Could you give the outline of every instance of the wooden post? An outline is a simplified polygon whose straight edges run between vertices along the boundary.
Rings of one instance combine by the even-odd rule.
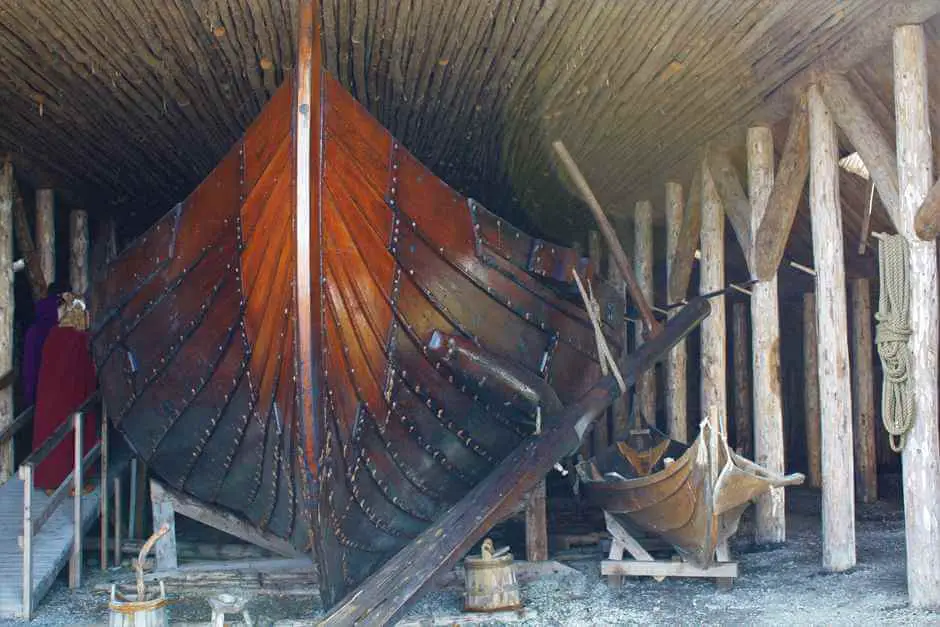
[[[122,528],[122,500],[121,479],[119,475],[113,478],[114,493],[113,497],[114,523],[114,536],[113,557],[115,566],[120,566],[121,562]]]
[[[669,437],[682,442],[688,442],[687,411],[687,348],[684,340],[670,351],[666,363],[666,421]],[[680,184],[668,181],[665,186],[667,258],[667,287],[673,270],[673,264],[683,220],[683,191]],[[667,299],[670,303],[683,298],[685,294],[673,294],[667,290]]]
[[[721,432],[727,434],[726,346],[726,332],[725,297],[721,295],[710,299],[712,310],[710,316],[703,321],[701,328],[701,409],[707,416],[714,409]],[[724,246],[725,218],[721,203],[707,169],[703,167],[702,184],[702,202],[701,255],[699,281],[701,295],[724,288],[725,280],[724,265],[725,261]]]
[[[89,287],[89,233],[87,212],[80,210],[73,210],[70,214],[70,284],[72,292],[83,296]]]
[[[82,556],[82,540],[83,536],[82,521],[83,455],[83,422],[86,417],[80,412],[76,412],[72,417],[73,425],[74,445],[73,486],[74,491],[73,504],[73,540],[68,575],[68,584],[70,589],[75,589],[81,586]]]
[[[938,299],[936,243],[920,241],[914,233],[914,219],[933,182],[933,172],[927,82],[927,67],[924,29],[922,25],[898,26],[893,37],[898,174],[900,198],[898,231],[906,237],[910,246],[909,253],[911,351],[913,355],[913,380],[915,417],[902,457],[906,535],[908,591],[911,604],[915,607],[940,608],[940,464],[940,444],[938,440]]]
[[[136,526],[137,502],[137,491],[138,457],[133,457],[130,462],[129,493],[128,514],[127,535],[128,539],[135,539],[134,530]]]
[[[526,558],[528,562],[544,561],[548,559],[547,521],[546,514],[546,490],[544,479],[531,492],[525,508],[526,544]]]
[[[752,417],[750,383],[750,373],[748,349],[748,308],[746,303],[737,302],[732,305],[733,351],[734,395],[734,411],[736,426],[736,445],[739,453],[748,458],[752,458],[753,444]]]
[[[810,204],[816,277],[816,314],[817,318],[821,435],[823,568],[837,572],[849,569],[856,564],[854,512],[852,416],[844,267],[843,238],[839,189],[838,149],[835,125],[816,85],[809,89],[810,177]]]
[[[39,189],[36,193],[36,207],[35,238],[40,258],[40,263],[44,279],[48,285],[56,280],[55,241],[54,194],[53,189]]]
[[[108,476],[109,466],[109,445],[108,428],[107,405],[102,402],[101,431],[100,430],[101,448],[99,489],[100,509],[100,526],[99,533],[100,537],[99,554],[100,567],[103,571],[108,569],[108,538],[109,504]]]
[[[137,494],[135,520],[135,525],[133,533],[133,537],[137,539],[141,539],[145,538],[144,533],[144,514],[145,502],[147,491],[147,467],[142,460],[138,460],[138,467],[137,484],[136,488]]]
[[[595,456],[607,448],[609,442],[608,429],[608,422],[605,416],[598,419],[595,423],[592,432],[592,452]],[[588,231],[588,255],[599,277],[602,262],[603,252],[600,233],[594,230]]]
[[[780,372],[780,342],[777,277],[775,273],[773,278],[755,284],[752,289],[751,306],[752,321],[754,460],[770,471],[782,474],[784,470],[784,445]],[[756,234],[765,213],[773,187],[774,171],[774,154],[772,133],[768,127],[751,127],[747,133],[748,177],[748,194],[751,206],[750,233]],[[783,488],[773,488],[758,499],[756,510],[756,538],[759,543],[780,543],[786,541],[785,493]],[[761,254],[751,240],[749,263],[750,268],[756,267],[755,258]]]
[[[630,399],[630,394],[621,394],[611,407],[611,415],[612,419],[610,427],[611,441],[617,441],[626,437],[629,429]],[[616,263],[611,258],[608,267],[608,280],[620,294],[626,296],[626,284]],[[630,323],[624,323],[624,330],[623,339],[625,351],[629,345],[631,327]]]
[[[13,170],[11,162],[7,159],[0,174],[0,378],[12,371],[14,346],[13,341],[14,306],[13,274],[13,209],[14,187]],[[11,383],[0,389],[0,431],[14,420],[13,387]],[[0,443],[0,485],[13,475],[13,443],[12,438],[7,443]]]
[[[803,384],[804,394],[805,437],[807,460],[808,486],[815,488],[821,487],[820,405],[818,369],[818,336],[816,326],[816,306],[815,293],[809,291],[803,295],[803,338],[804,372]]]
[[[32,561],[33,553],[32,549],[33,531],[31,504],[34,487],[33,465],[27,464],[21,467],[20,473],[23,483],[23,534],[22,583],[23,613],[27,620],[31,619],[33,609],[32,592],[33,566]]]
[[[654,262],[653,241],[652,204],[648,201],[640,201],[635,205],[634,220],[635,235],[634,242],[634,257],[635,273],[640,291],[648,302],[653,302],[654,293],[653,282],[653,266]],[[655,368],[651,368],[639,376],[636,385],[636,411],[641,419],[652,425],[656,425],[656,378]],[[636,331],[636,346],[641,345],[644,341],[642,329],[638,327]]]
[[[852,407],[854,412],[853,431],[855,442],[855,484],[857,497],[866,503],[872,503],[878,500],[877,468],[875,432],[876,423],[874,392],[872,320],[870,287],[868,279],[856,278],[849,281],[849,289],[851,302],[853,347],[852,356]]]
[[[157,482],[151,481],[150,485],[153,525],[154,529],[159,529],[165,522],[169,527],[169,532],[158,540],[154,548],[157,570],[165,570],[176,569],[178,565],[177,557],[175,527],[175,514],[173,506],[163,489]]]

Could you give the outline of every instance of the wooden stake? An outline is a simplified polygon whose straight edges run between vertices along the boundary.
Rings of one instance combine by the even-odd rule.
[[[635,207],[634,219],[635,235],[634,242],[635,270],[639,288],[647,302],[652,302],[654,297],[653,278],[653,265],[654,261],[653,244],[652,204],[648,201],[639,201]],[[656,425],[656,373],[654,367],[639,375],[635,389],[635,395],[638,405],[636,409],[640,417],[651,425]],[[641,345],[644,340],[642,331],[637,328],[636,345]]]
[[[164,524],[169,525],[169,532],[158,540],[155,547],[156,569],[161,570],[177,569],[178,564],[177,557],[175,527],[175,511],[172,503],[161,486],[152,480],[150,488],[151,495],[153,528],[158,529]]]
[[[907,557],[907,577],[909,598],[914,607],[940,608],[940,469],[940,443],[938,439],[938,301],[937,250],[935,241],[925,242],[917,239],[913,229],[915,215],[931,187],[933,176],[925,36],[922,24],[897,27],[893,38],[897,140],[897,158],[901,222],[895,225],[908,240],[910,247],[909,253],[911,350],[913,355],[913,379],[915,419],[902,455]]]
[[[546,504],[546,493],[545,480],[537,484],[530,494],[525,508],[526,558],[528,562],[546,561],[548,557],[548,550]]]
[[[875,437],[876,421],[874,391],[872,319],[870,286],[867,278],[856,278],[849,281],[852,318],[852,358],[852,405],[854,413],[853,423],[856,493],[859,499],[866,503],[872,503],[878,500],[876,445]]]
[[[808,292],[803,295],[803,338],[804,372],[803,384],[804,394],[805,436],[809,487],[821,488],[820,405],[818,363],[818,337],[816,325],[816,304],[815,293]]]
[[[56,277],[55,240],[54,193],[52,189],[39,189],[36,193],[36,207],[35,238],[38,249],[43,276],[47,284],[53,283]]]
[[[845,571],[856,564],[854,517],[852,418],[844,268],[843,235],[839,195],[838,146],[835,125],[817,86],[811,86],[809,92],[810,134],[810,203],[816,276],[816,292],[821,428],[821,439],[823,568],[830,571]]]
[[[701,411],[708,413],[715,409],[721,431],[727,435],[726,337],[725,296],[721,295],[710,299],[712,313],[701,325]],[[703,294],[722,289],[725,283],[725,264],[724,246],[725,216],[711,177],[706,172],[703,178],[702,207],[701,251],[699,291]]]
[[[754,414],[754,460],[772,472],[784,474],[784,446],[780,370],[780,341],[777,279],[775,272],[772,279],[754,284],[751,299]],[[747,133],[748,177],[748,192],[751,208],[749,233],[756,234],[766,211],[774,180],[774,154],[772,133],[768,127],[751,127]],[[773,488],[758,498],[756,512],[756,538],[759,543],[780,543],[786,540],[785,497],[784,488]],[[762,253],[756,249],[752,240],[749,247],[748,264],[753,271],[756,257]]]
[[[602,234],[606,240],[614,261],[620,270],[627,287],[627,292],[639,310],[649,337],[659,334],[660,326],[655,319],[649,303],[651,298],[646,295],[632,269],[629,260],[620,244],[616,234],[584,177],[564,145],[561,141],[554,141],[553,147],[592,212]]]
[[[13,338],[14,308],[13,269],[13,206],[14,184],[12,163],[8,159],[3,165],[0,174],[0,377],[12,372],[14,347]],[[12,378],[0,390],[0,432],[14,421],[13,391]],[[6,482],[14,472],[13,444],[12,440],[0,444],[0,484]]]
[[[666,391],[666,421],[669,437],[682,442],[688,442],[687,415],[687,344],[683,341],[673,348],[666,360]],[[673,260],[678,248],[678,239],[683,220],[683,191],[680,184],[668,181],[665,186],[666,220],[666,234],[667,286],[673,270]],[[667,294],[670,303],[683,297],[684,295]],[[670,316],[675,315],[676,310],[672,310]]]
[[[87,291],[89,284],[89,233],[87,212],[80,210],[73,210],[70,214],[70,282],[72,293],[83,295]]]
[[[736,427],[736,446],[739,453],[748,458],[752,458],[753,450],[752,409],[751,403],[749,353],[748,308],[746,303],[738,302],[732,305],[733,352],[734,396],[734,412]]]

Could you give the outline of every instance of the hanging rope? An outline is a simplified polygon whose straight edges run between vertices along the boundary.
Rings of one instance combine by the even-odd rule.
[[[910,279],[908,273],[908,252],[906,239],[900,235],[883,236],[879,243],[879,274],[880,284],[879,309],[876,315],[876,343],[884,374],[884,385],[882,403],[882,418],[892,450],[899,453],[904,448],[907,434],[912,427],[915,418],[913,393],[911,377],[912,361],[908,343],[911,332],[909,320]]]

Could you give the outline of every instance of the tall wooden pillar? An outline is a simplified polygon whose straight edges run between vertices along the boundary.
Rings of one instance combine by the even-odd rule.
[[[84,295],[89,286],[89,232],[87,211],[79,210],[73,210],[70,215],[70,284],[72,292]]]
[[[592,431],[592,440],[593,454],[598,454],[604,450],[609,445],[608,426],[607,414],[595,421]],[[603,247],[601,241],[601,236],[598,231],[592,230],[588,232],[588,255],[599,277],[601,268],[603,253]]]
[[[666,421],[669,437],[682,442],[688,442],[687,409],[687,348],[684,340],[673,348],[667,357],[665,389],[666,395]],[[683,220],[684,203],[682,186],[675,182],[667,182],[665,186],[667,266],[667,286],[669,285],[673,270],[673,264]],[[667,299],[671,302],[684,296],[670,293],[667,288]]]
[[[872,322],[871,299],[869,280],[864,278],[851,279],[849,284],[852,318],[852,406],[854,414],[853,431],[855,442],[854,454],[855,464],[855,485],[857,497],[866,503],[874,503],[878,498],[876,444],[876,421],[874,391]]]
[[[772,278],[755,284],[752,289],[751,306],[752,327],[754,458],[756,462],[773,472],[784,473],[784,441],[780,373],[780,341],[777,276],[775,272]],[[748,177],[748,192],[751,208],[750,224],[752,237],[757,233],[766,210],[774,182],[774,153],[772,132],[768,127],[751,127],[747,133]],[[786,541],[785,493],[782,488],[773,488],[757,500],[756,525],[756,538],[759,543],[780,543]],[[762,253],[751,240],[749,267],[756,267],[755,257]]]
[[[653,238],[652,205],[649,201],[640,201],[635,205],[634,220],[635,233],[634,244],[634,258],[636,279],[642,292],[649,303],[654,302],[653,274],[654,257],[653,252]],[[636,385],[636,412],[651,425],[656,425],[656,389],[655,368],[650,368],[639,376]],[[636,342],[638,346],[643,343],[642,325],[636,325]]]
[[[909,343],[913,356],[913,380],[915,419],[902,454],[907,560],[908,593],[912,606],[940,608],[940,443],[938,439],[938,274],[935,241],[920,241],[913,230],[914,219],[933,182],[933,170],[927,84],[927,68],[924,27],[920,24],[897,27],[893,37],[895,102],[897,138],[897,169],[900,205],[898,230],[909,241],[910,313],[911,336]]]
[[[13,205],[14,185],[12,164],[6,160],[0,172],[0,378],[12,371],[13,365],[13,326],[14,318],[13,263]],[[9,425],[14,417],[12,378],[10,384],[0,389],[0,430]],[[12,441],[0,445],[0,483],[5,482],[13,474],[13,452]]]
[[[55,242],[54,193],[52,189],[39,189],[36,193],[36,210],[35,233],[36,246],[39,254],[41,267],[44,279],[47,285],[55,281],[56,275]]]
[[[830,571],[843,571],[855,565],[854,495],[852,419],[842,227],[838,172],[838,147],[835,125],[816,85],[809,89],[810,183],[810,204],[813,238],[814,263],[816,271],[816,297],[821,427],[821,438],[823,567]]]
[[[736,429],[736,447],[739,453],[748,458],[753,458],[753,446],[752,411],[750,385],[750,364],[748,346],[748,309],[746,304],[741,302],[735,302],[732,307],[733,361],[734,389],[734,410]]]
[[[703,415],[708,416],[715,407],[720,427],[727,435],[726,333],[725,296],[721,295],[710,299],[711,313],[701,324],[701,404]],[[722,205],[707,168],[702,167],[702,221],[700,241],[699,287],[702,294],[724,289],[725,273],[724,235],[725,217]]]
[[[820,407],[818,363],[818,339],[816,319],[816,304],[815,293],[809,292],[803,295],[803,339],[804,373],[803,384],[804,394],[805,438],[808,473],[808,484],[815,488],[821,488],[821,446]]]
[[[630,394],[621,394],[611,407],[611,440],[616,441],[626,437],[629,429],[630,399]],[[608,280],[620,294],[626,298],[626,283],[612,257],[607,269]],[[625,351],[629,345],[629,338],[632,326],[628,323],[624,323],[623,343]],[[620,312],[622,316],[626,312]]]

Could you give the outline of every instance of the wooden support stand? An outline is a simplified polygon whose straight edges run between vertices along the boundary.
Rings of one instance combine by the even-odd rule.
[[[736,562],[724,561],[718,562],[711,567],[703,569],[687,562],[655,560],[631,534],[609,513],[605,512],[606,526],[612,537],[612,542],[608,559],[601,562],[601,575],[608,577],[608,583],[611,587],[620,588],[623,576],[652,577],[658,581],[662,581],[667,577],[683,577],[714,578],[722,588],[728,587],[738,575],[738,566]],[[624,551],[629,553],[633,559],[623,560]],[[722,556],[727,560],[727,555]]]

